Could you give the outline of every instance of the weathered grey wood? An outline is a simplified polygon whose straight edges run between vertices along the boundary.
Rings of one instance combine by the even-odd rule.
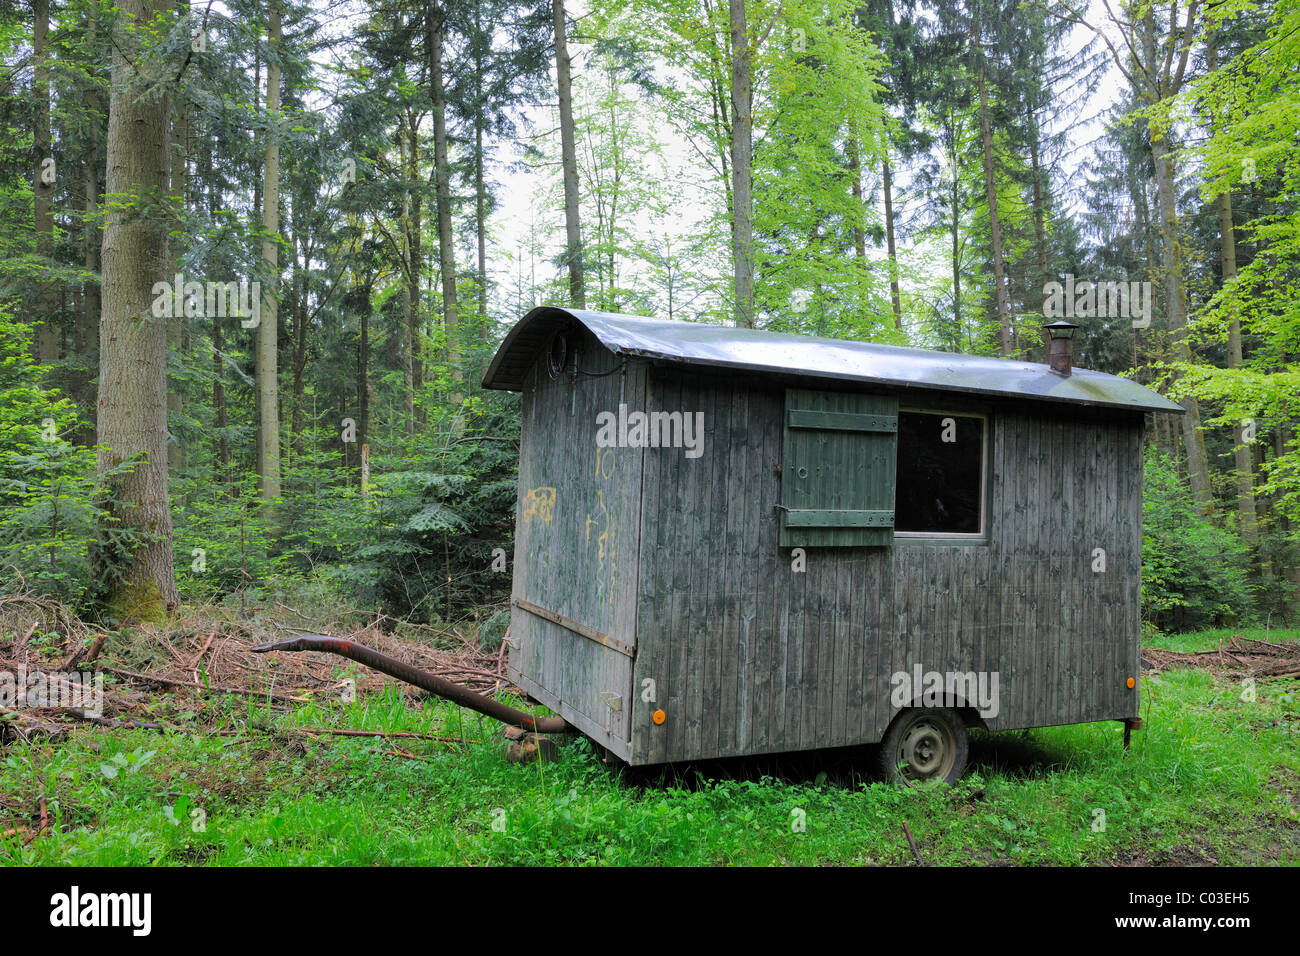
[[[578,331],[572,337],[584,372],[614,372],[608,375],[550,378],[541,354],[529,375],[524,401],[524,437],[521,446],[519,506],[517,510],[514,597],[611,638],[625,651],[636,646],[638,524],[641,504],[641,448],[605,449],[602,469],[595,442],[597,410],[617,411],[620,400],[636,405],[646,370],[639,365],[620,375],[622,361],[601,348],[591,335]],[[632,663],[627,654],[573,634],[572,629],[518,608],[512,614],[512,650],[508,674],[521,686],[544,689],[559,712],[622,756],[629,756]]]
[[[875,742],[894,716],[889,678],[920,663],[924,670],[999,671],[1002,694],[994,729],[1135,716],[1138,696],[1121,685],[1137,668],[1141,426],[1134,415],[1097,415],[974,401],[969,408],[988,414],[985,539],[968,541],[892,538],[880,547],[805,547],[806,574],[791,572],[791,549],[780,545],[783,470],[789,421],[785,387],[656,367],[640,359],[622,361],[579,333],[582,370],[611,375],[550,378],[540,353],[524,391],[519,512],[516,519],[515,596],[613,640],[636,659],[535,614],[513,614],[510,677],[623,758],[641,764]],[[704,454],[688,460],[680,448],[595,448],[595,413],[617,410],[621,401],[632,409],[705,412]],[[866,458],[831,442],[824,465],[844,478],[843,487],[828,489],[825,510],[860,511],[862,485],[881,468],[880,448]],[[860,414],[879,414],[881,395],[829,390],[816,399],[814,423],[852,424]],[[529,490],[555,488],[549,522],[536,508]],[[1091,573],[1092,548],[1107,549],[1107,573]],[[656,682],[655,702],[640,699],[643,679]],[[935,396],[928,407],[952,409],[952,396]],[[906,406],[927,408],[925,394],[911,393]],[[657,708],[669,716],[660,728],[650,718]],[[612,693],[621,698],[617,712],[606,703]]]

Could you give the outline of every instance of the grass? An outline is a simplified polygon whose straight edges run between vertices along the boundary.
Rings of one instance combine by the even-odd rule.
[[[0,830],[23,823],[44,794],[53,827],[24,846],[21,836],[0,840],[0,863],[11,865],[195,865],[615,864],[630,865],[915,864],[901,827],[905,820],[928,864],[1300,864],[1300,766],[1295,680],[1261,680],[1252,703],[1204,670],[1176,670],[1143,679],[1144,725],[1125,754],[1116,723],[973,736],[971,769],[956,787],[904,790],[868,778],[869,755],[860,751],[729,762],[648,772],[606,767],[585,739],[569,740],[555,763],[518,765],[503,760],[499,724],[436,700],[413,705],[396,690],[344,706],[307,705],[283,715],[228,697],[220,721],[227,735],[80,728],[58,744],[12,744],[0,752]],[[439,734],[476,743],[307,736],[292,730],[305,725]],[[1179,650],[1216,646],[1213,633],[1167,639]],[[184,721],[187,697],[160,700],[160,711]],[[1269,639],[1299,639],[1274,630]]]

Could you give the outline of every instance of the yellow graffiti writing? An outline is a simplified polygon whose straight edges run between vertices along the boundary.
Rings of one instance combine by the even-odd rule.
[[[614,558],[614,545],[616,535],[613,516],[607,509],[603,500],[603,490],[598,490],[596,518],[590,513],[586,514],[585,531],[585,542],[588,547],[591,542],[591,531],[593,526],[601,532],[597,537],[597,551],[596,556],[598,572],[596,578],[597,593],[598,597],[612,603],[614,599],[614,587],[616,576],[616,564]]]
[[[527,491],[523,499],[522,520],[528,524],[534,516],[549,524],[552,520],[557,494],[556,487],[539,487]]]

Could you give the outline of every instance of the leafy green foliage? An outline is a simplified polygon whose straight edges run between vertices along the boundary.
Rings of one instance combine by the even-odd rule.
[[[1183,484],[1173,461],[1150,448],[1145,455],[1142,575],[1142,600],[1144,616],[1163,628],[1193,629],[1217,623],[1226,616],[1247,617],[1250,597],[1246,574],[1246,551],[1238,538],[1216,527],[1198,512],[1189,490]]]
[[[392,615],[420,621],[444,618],[466,609],[503,598],[509,591],[510,574],[491,570],[494,548],[513,554],[513,507],[516,493],[518,423],[510,401],[494,400],[490,412],[473,419],[473,427],[458,433],[450,419],[418,435],[401,455],[375,459],[376,477],[365,497],[353,488],[337,490],[327,497],[333,542],[312,538],[318,558],[332,553],[339,563],[327,575],[354,599],[371,604]]]
[[[76,409],[70,401],[42,383],[46,368],[36,365],[30,355],[31,329],[0,310],[0,591],[25,588],[58,598],[84,609],[122,569],[122,558],[135,536],[115,527],[108,515],[107,484],[96,479],[96,451],[71,440],[80,430]],[[103,477],[110,477],[132,467],[128,462]]]

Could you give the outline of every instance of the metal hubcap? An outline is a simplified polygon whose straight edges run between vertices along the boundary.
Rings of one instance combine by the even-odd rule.
[[[956,746],[951,730],[942,722],[929,717],[920,717],[911,724],[904,733],[899,747],[898,760],[901,775],[908,781],[947,777],[954,765]]]

